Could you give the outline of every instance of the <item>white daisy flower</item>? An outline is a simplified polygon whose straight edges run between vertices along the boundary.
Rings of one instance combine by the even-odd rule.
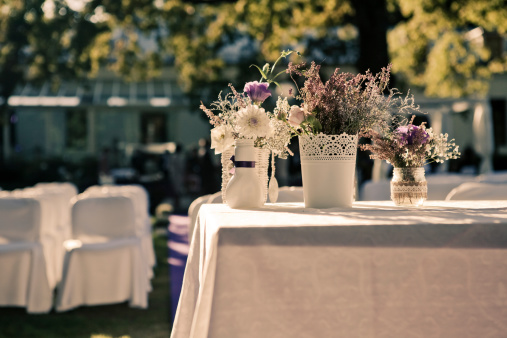
[[[237,131],[241,136],[249,138],[262,137],[267,137],[271,136],[272,132],[272,127],[270,124],[270,120],[266,113],[264,109],[259,107],[256,105],[250,105],[238,111],[238,114],[236,122]]]
[[[235,142],[233,135],[233,131],[231,127],[227,125],[222,125],[217,127],[216,127],[211,130],[211,143],[210,148],[215,150],[215,154],[220,154],[228,148],[233,146]]]

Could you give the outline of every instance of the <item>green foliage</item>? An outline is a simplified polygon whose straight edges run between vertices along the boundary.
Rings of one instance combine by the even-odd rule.
[[[174,61],[182,89],[191,92],[224,79],[236,80],[225,74],[225,61],[218,55],[223,47],[240,37],[247,37],[260,53],[251,60],[242,60],[250,64],[265,60],[273,63],[279,56],[280,50],[289,47],[299,50],[304,56],[307,52],[301,42],[303,38],[310,36],[314,39],[329,37],[329,27],[358,25],[358,14],[369,2],[359,3],[348,0],[240,0],[233,2],[193,2],[181,0],[154,1],[150,0],[91,0],[84,3],[83,8],[74,11],[65,0],[53,0],[53,8],[48,8],[48,0],[2,0],[0,7],[0,93],[6,99],[19,81],[39,81],[51,79],[57,83],[61,78],[94,75],[106,66],[130,80],[139,80],[160,75],[160,69],[168,59]],[[388,35],[388,45],[394,73],[409,85],[423,87],[428,95],[449,96],[477,95],[487,90],[487,81],[493,73],[507,71],[507,57],[495,55],[465,34],[472,28],[480,27],[487,33],[505,34],[507,30],[507,7],[504,0],[385,0],[389,16],[377,18],[392,28]],[[157,44],[148,48],[140,43],[142,35],[150,36]],[[361,55],[380,55],[382,51],[361,50]],[[361,16],[361,28],[366,23]],[[359,36],[360,40],[372,37]],[[337,40],[345,37],[336,35]],[[383,44],[372,44],[379,47]]]
[[[53,1],[54,7],[46,7],[47,3],[43,0],[20,1],[12,0],[3,0],[0,6],[0,95],[5,99],[10,96],[18,83],[27,81],[36,82],[51,80],[58,82],[61,78],[81,76],[90,70],[89,47],[94,40],[96,35],[105,30],[102,25],[92,23],[68,7],[66,1]]]
[[[322,125],[316,117],[312,115],[310,115],[306,117],[305,122],[307,122],[314,134],[319,134],[321,131],[322,133]]]
[[[339,24],[345,16],[351,14],[351,7],[347,1],[329,0],[312,1],[308,0],[261,0],[257,1],[239,0],[233,3],[195,4],[178,0],[170,0],[165,2],[162,12],[170,34],[164,39],[164,44],[169,47],[174,56],[175,64],[179,71],[179,78],[184,89],[188,91],[221,78],[224,65],[223,61],[218,57],[218,53],[223,46],[240,36],[248,37],[254,44],[258,44],[260,52],[257,61],[261,60],[274,61],[279,57],[280,51],[289,44],[304,53],[303,47],[298,45],[301,38],[311,30],[314,34],[324,36],[328,27]]]
[[[484,94],[488,88],[487,83],[493,73],[507,71],[507,57],[494,58],[487,48],[470,40],[466,33],[477,26],[488,32],[503,34],[507,31],[507,7],[504,0],[386,0],[386,6],[390,14],[385,25],[392,27],[388,35],[388,46],[394,73],[410,86],[421,86],[429,96],[453,97]],[[359,4],[348,1],[268,0],[253,1],[241,0],[234,3],[223,3],[210,5],[171,0],[166,2],[162,11],[171,32],[166,38],[166,43],[171,47],[183,86],[187,91],[219,79],[224,65],[217,56],[221,47],[239,35],[248,37],[259,46],[260,54],[258,59],[272,61],[278,57],[280,51],[289,45],[305,54],[304,46],[300,44],[301,39],[309,34],[317,38],[326,36],[328,27],[353,23]],[[369,49],[360,54],[373,53]]]
[[[273,83],[277,86],[280,87],[279,83],[274,80],[282,74],[286,73],[285,69],[277,73],[273,73],[279,61],[291,55],[295,51],[288,50],[286,51],[282,51],[279,57],[275,61],[272,66],[268,63],[265,64],[262,69],[258,66],[254,64],[249,67],[256,67],[261,74],[261,78],[259,82],[266,82],[269,84]],[[297,51],[296,54],[301,55]]]
[[[391,30],[388,37],[388,44],[394,72],[403,77],[408,84],[423,87],[427,96],[453,97],[470,96],[480,96],[486,94],[488,89],[487,82],[493,73],[499,73],[507,71],[507,59],[505,55],[495,57],[482,42],[482,36],[474,39],[470,31],[474,28],[482,29],[485,34],[505,34],[507,30],[507,3],[503,0],[457,0],[453,1],[431,0],[392,0],[390,4],[392,10],[399,10],[404,19]]]

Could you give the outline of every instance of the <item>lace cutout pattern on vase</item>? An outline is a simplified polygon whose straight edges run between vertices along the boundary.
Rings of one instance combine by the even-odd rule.
[[[256,156],[256,170],[261,183],[264,199],[264,204],[267,200],[268,194],[268,170],[269,166],[270,150],[266,149],[257,149]]]
[[[337,135],[326,135],[321,133],[317,135],[303,135],[299,137],[301,161],[355,161],[357,152],[358,135],[351,135],[344,133]]]
[[[222,199],[223,203],[226,203],[225,193],[227,185],[229,181],[232,177],[233,175],[232,170],[234,167],[233,163],[230,159],[234,154],[234,147],[231,147],[227,149],[221,154],[222,174]]]
[[[414,182],[413,184],[407,185],[393,183],[392,188],[392,192],[395,193],[420,193],[424,195],[426,198],[427,194],[427,183],[425,182]]]

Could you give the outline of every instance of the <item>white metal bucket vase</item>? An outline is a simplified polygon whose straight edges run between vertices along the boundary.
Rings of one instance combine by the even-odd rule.
[[[270,149],[265,149],[256,148],[256,163],[255,168],[259,177],[262,186],[264,199],[264,204],[267,200],[268,190],[268,169],[269,165]],[[224,151],[221,155],[222,173],[222,199],[223,203],[226,203],[226,188],[229,181],[233,175],[232,170],[234,166],[230,158],[234,155],[235,151],[235,147],[230,147]]]
[[[335,135],[326,135],[321,133],[317,135],[303,135],[299,136],[299,144],[305,207],[314,208],[351,207],[353,202],[357,147],[358,143],[358,136],[345,134]]]

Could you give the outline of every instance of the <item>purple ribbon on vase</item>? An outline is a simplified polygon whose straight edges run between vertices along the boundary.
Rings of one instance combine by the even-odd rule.
[[[235,170],[235,168],[255,168],[255,161],[236,161],[234,155],[229,159],[233,162],[234,166],[230,171],[231,174],[234,174]]]

